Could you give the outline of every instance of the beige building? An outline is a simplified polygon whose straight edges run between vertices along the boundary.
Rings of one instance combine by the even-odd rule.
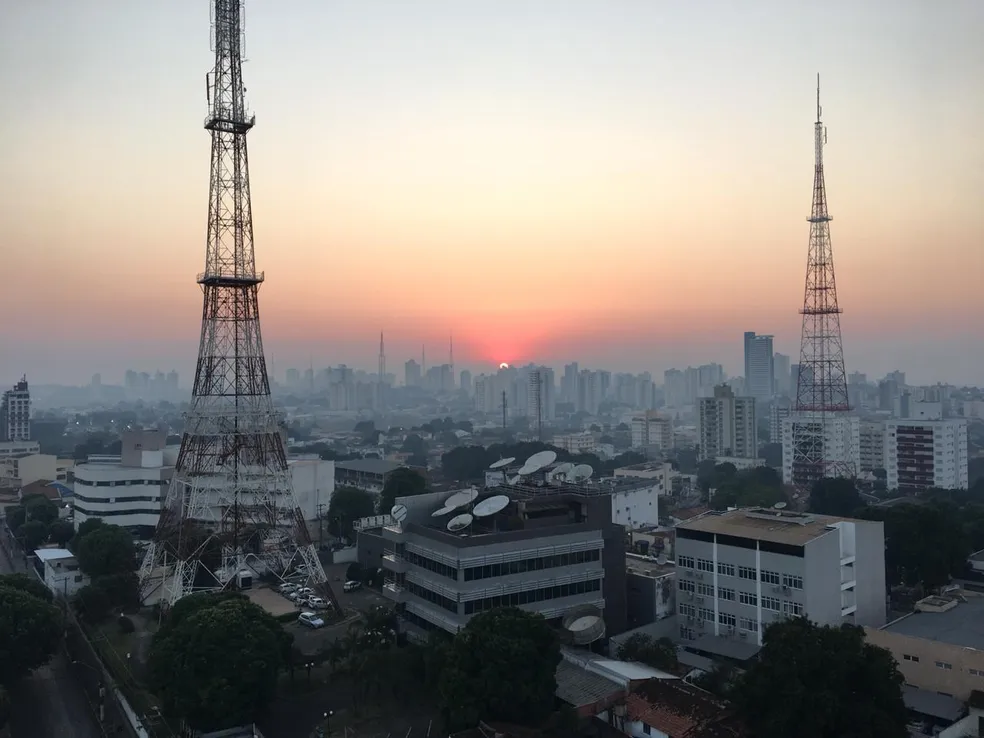
[[[984,596],[965,593],[954,597],[934,596],[925,598],[916,604],[916,611],[879,628],[865,628],[868,642],[891,651],[908,686],[953,698],[966,702],[974,690],[984,690]]]

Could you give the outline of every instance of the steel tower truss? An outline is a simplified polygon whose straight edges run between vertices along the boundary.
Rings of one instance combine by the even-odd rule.
[[[824,477],[853,477],[856,473],[853,463],[843,459],[829,459],[825,449],[834,419],[845,416],[850,409],[840,327],[840,308],[838,302],[829,225],[831,218],[828,212],[823,167],[823,149],[826,142],[826,130],[822,123],[818,77],[817,98],[817,119],[815,123],[815,170],[809,244],[804,297],[800,360],[794,409],[793,440],[793,484],[802,491],[808,491],[817,480]],[[842,449],[840,455],[852,458],[850,449]],[[851,437],[847,430],[845,438]]]
[[[246,111],[242,78],[243,8],[241,0],[214,0],[213,35],[215,66],[206,79],[210,110],[204,125],[211,135],[211,169],[205,271],[197,277],[203,292],[202,328],[192,399],[176,465],[155,535],[139,573],[145,599],[159,590],[160,599],[169,605],[191,592],[238,587],[239,572],[283,578],[297,571],[337,606],[293,493],[280,417],[272,401],[260,330],[258,291],[264,275],[256,273],[246,138],[256,119]]]

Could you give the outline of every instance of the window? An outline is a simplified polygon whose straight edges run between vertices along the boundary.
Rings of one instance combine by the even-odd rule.
[[[783,604],[783,612],[788,615],[797,616],[801,616],[803,613],[803,607],[800,603],[785,601]]]
[[[984,670],[971,668],[967,670],[971,675],[980,677],[984,677]]]
[[[782,605],[780,600],[776,598],[763,596],[762,599],[762,608],[777,612],[782,612]]]
[[[725,576],[735,576],[735,566],[732,564],[718,562],[718,574]]]
[[[694,605],[684,603],[680,604],[678,608],[679,614],[688,617],[695,617],[696,613],[696,609]]]
[[[471,581],[510,575],[526,572],[600,561],[600,548],[592,550],[530,558],[504,563],[500,563],[481,566],[470,566],[464,570],[464,581]],[[448,578],[457,579],[457,570],[452,568],[453,575]],[[443,573],[439,569],[436,573]]]
[[[907,654],[903,654],[903,660],[905,661],[909,661],[918,663],[920,659],[919,658],[918,656],[915,656]]]
[[[738,596],[738,600],[740,604],[752,606],[758,606],[758,599],[756,594],[752,593],[743,592],[739,592]]]
[[[700,571],[713,573],[714,569],[714,565],[711,560],[703,559],[697,559],[697,566],[696,568]]]
[[[643,723],[642,728],[644,735],[651,735],[651,729],[649,725],[645,723]]]
[[[706,608],[702,608],[698,610],[697,615],[698,619],[714,623],[715,618],[714,611]]]
[[[676,557],[676,563],[678,567],[685,568],[694,569],[694,558],[690,556],[685,556],[681,555]]]
[[[515,607],[525,604],[573,596],[585,593],[602,591],[602,579],[597,579],[560,585],[545,586],[534,590],[527,590],[505,594],[496,594],[476,600],[464,601],[464,614],[471,614],[501,607]],[[498,592],[498,589],[492,589],[485,592]],[[457,612],[457,606],[451,612]]]
[[[758,632],[759,628],[758,621],[747,618],[741,618],[739,622],[740,628],[747,631],[754,632]]]
[[[782,585],[792,589],[803,590],[803,581],[802,577],[794,575],[784,574],[782,576]]]
[[[714,596],[714,589],[713,585],[702,582],[697,584],[696,591],[698,595],[705,596]]]
[[[757,574],[755,569],[751,567],[739,566],[738,569],[738,578],[755,581],[757,580]]]
[[[764,583],[774,585],[780,585],[780,577],[779,573],[773,571],[763,570],[761,572],[761,581]]]
[[[736,594],[734,589],[718,588],[718,598],[723,600],[734,601],[736,598]]]
[[[952,670],[952,664],[947,662],[939,661],[935,662],[936,667],[945,670]]]
[[[680,579],[678,582],[678,590],[686,592],[694,592],[695,588],[695,584],[693,580],[684,579]]]
[[[696,639],[696,635],[693,629],[685,626],[680,625],[680,635],[682,639],[691,641]]]
[[[736,627],[736,616],[729,613],[719,612],[718,616],[718,620],[719,624],[732,627]]]

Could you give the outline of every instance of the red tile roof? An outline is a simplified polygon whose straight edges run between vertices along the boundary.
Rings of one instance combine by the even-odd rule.
[[[664,733],[671,738],[721,738],[738,737],[744,735],[743,729],[735,719],[728,705],[703,690],[678,680],[651,679],[637,686],[626,700],[627,718],[632,721],[640,721]]]
[[[53,482],[42,479],[28,484],[21,487],[20,491],[21,499],[33,495],[40,495],[52,500],[56,500],[60,499],[60,492],[57,488],[49,486]]]

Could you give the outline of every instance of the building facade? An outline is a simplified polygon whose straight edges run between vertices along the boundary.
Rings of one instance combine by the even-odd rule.
[[[5,391],[0,400],[0,441],[15,442],[29,442],[31,437],[30,424],[30,394],[27,380],[24,376],[13,388]]]
[[[455,634],[474,614],[501,606],[514,606],[541,614],[550,621],[559,621],[569,612],[588,606],[602,610],[609,634],[625,630],[625,581],[624,530],[611,522],[609,500],[604,496],[585,496],[569,494],[550,494],[523,500],[514,498],[500,522],[478,517],[467,530],[455,534],[447,530],[443,521],[430,515],[442,502],[431,495],[400,499],[409,509],[407,520],[382,528],[385,550],[382,563],[387,577],[382,593],[401,608],[407,632],[416,636],[437,628]]]
[[[674,445],[673,423],[671,418],[662,416],[655,411],[647,411],[644,415],[633,417],[630,426],[632,448],[645,448],[652,447],[660,451],[672,449]]]
[[[906,419],[888,421],[885,425],[885,467],[887,474],[887,488],[892,489],[924,489],[933,487],[944,489],[966,489],[968,485],[968,450],[967,423],[966,419],[930,420]]]
[[[770,624],[785,617],[805,616],[822,625],[851,624],[881,626],[886,620],[886,598],[883,523],[793,512],[769,508],[710,512],[676,526],[677,610],[681,638],[688,641],[722,637],[761,644],[763,631]]]
[[[773,396],[775,387],[773,336],[769,335],[757,335],[753,332],[744,332],[745,392],[756,399],[768,399]]]
[[[863,472],[871,472],[877,469],[885,469],[885,423],[880,421],[861,421],[859,427],[859,469]]]
[[[34,550],[35,567],[39,576],[55,597],[66,599],[74,595],[83,587],[89,583],[88,577],[81,571],[77,560],[72,552],[66,549],[52,548]]]
[[[721,457],[757,458],[757,431],[755,401],[754,397],[736,397],[732,389],[727,384],[715,387],[713,397],[701,398],[699,402],[698,429],[699,459],[703,460]]]

